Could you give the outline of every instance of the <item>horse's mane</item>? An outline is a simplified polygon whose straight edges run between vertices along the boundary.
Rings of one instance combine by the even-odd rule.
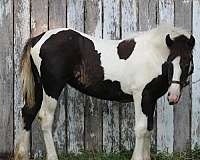
[[[190,35],[189,32],[184,29],[180,27],[176,27],[172,25],[168,24],[162,24],[160,25],[159,25],[154,28],[147,31],[136,31],[130,34],[126,37],[125,37],[126,39],[139,38],[144,38],[146,39],[147,37],[152,38],[154,37],[154,39],[159,37],[156,36],[164,36],[164,39],[167,34],[170,34],[171,38],[173,38],[182,34],[188,37],[189,39]]]

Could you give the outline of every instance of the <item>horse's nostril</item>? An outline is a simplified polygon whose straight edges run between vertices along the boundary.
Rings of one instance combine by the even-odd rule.
[[[170,93],[168,93],[168,98],[170,95]]]

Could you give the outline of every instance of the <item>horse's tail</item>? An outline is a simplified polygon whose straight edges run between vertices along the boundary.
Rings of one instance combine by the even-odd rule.
[[[21,69],[22,88],[23,94],[23,98],[27,106],[28,105],[30,107],[34,106],[35,102],[35,87],[34,76],[32,71],[31,62],[31,53],[30,53],[32,45],[32,39],[30,38],[26,43],[23,50],[23,54],[22,56],[20,69]]]

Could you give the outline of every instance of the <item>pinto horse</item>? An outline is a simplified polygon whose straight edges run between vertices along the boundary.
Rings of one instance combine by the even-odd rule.
[[[195,38],[183,30],[172,26],[164,25],[145,32],[139,32],[132,38],[121,40],[109,40],[97,39],[93,37],[69,28],[52,29],[35,37],[29,39],[25,45],[21,62],[21,73],[23,85],[23,95],[25,103],[24,107],[22,108],[23,128],[16,150],[15,160],[24,160],[28,159],[29,138],[31,126],[33,121],[37,115],[40,120],[41,126],[44,136],[48,160],[58,160],[52,136],[52,124],[57,102],[63,88],[68,84],[78,90],[88,95],[102,99],[122,102],[132,102],[134,99],[135,113],[135,135],[136,139],[134,152],[131,160],[150,160],[150,132],[153,128],[153,116],[157,99],[167,93],[168,100],[171,105],[178,103],[183,87],[188,84],[187,78],[193,72],[193,62],[192,51],[195,44]]]

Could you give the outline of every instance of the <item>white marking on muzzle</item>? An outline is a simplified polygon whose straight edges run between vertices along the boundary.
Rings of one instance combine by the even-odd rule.
[[[172,83],[168,90],[168,99],[169,103],[177,103],[180,97],[180,84],[174,83]],[[180,77],[182,72],[181,70],[180,63],[180,56],[176,57],[172,62],[173,66],[173,76],[172,81],[180,81]]]

